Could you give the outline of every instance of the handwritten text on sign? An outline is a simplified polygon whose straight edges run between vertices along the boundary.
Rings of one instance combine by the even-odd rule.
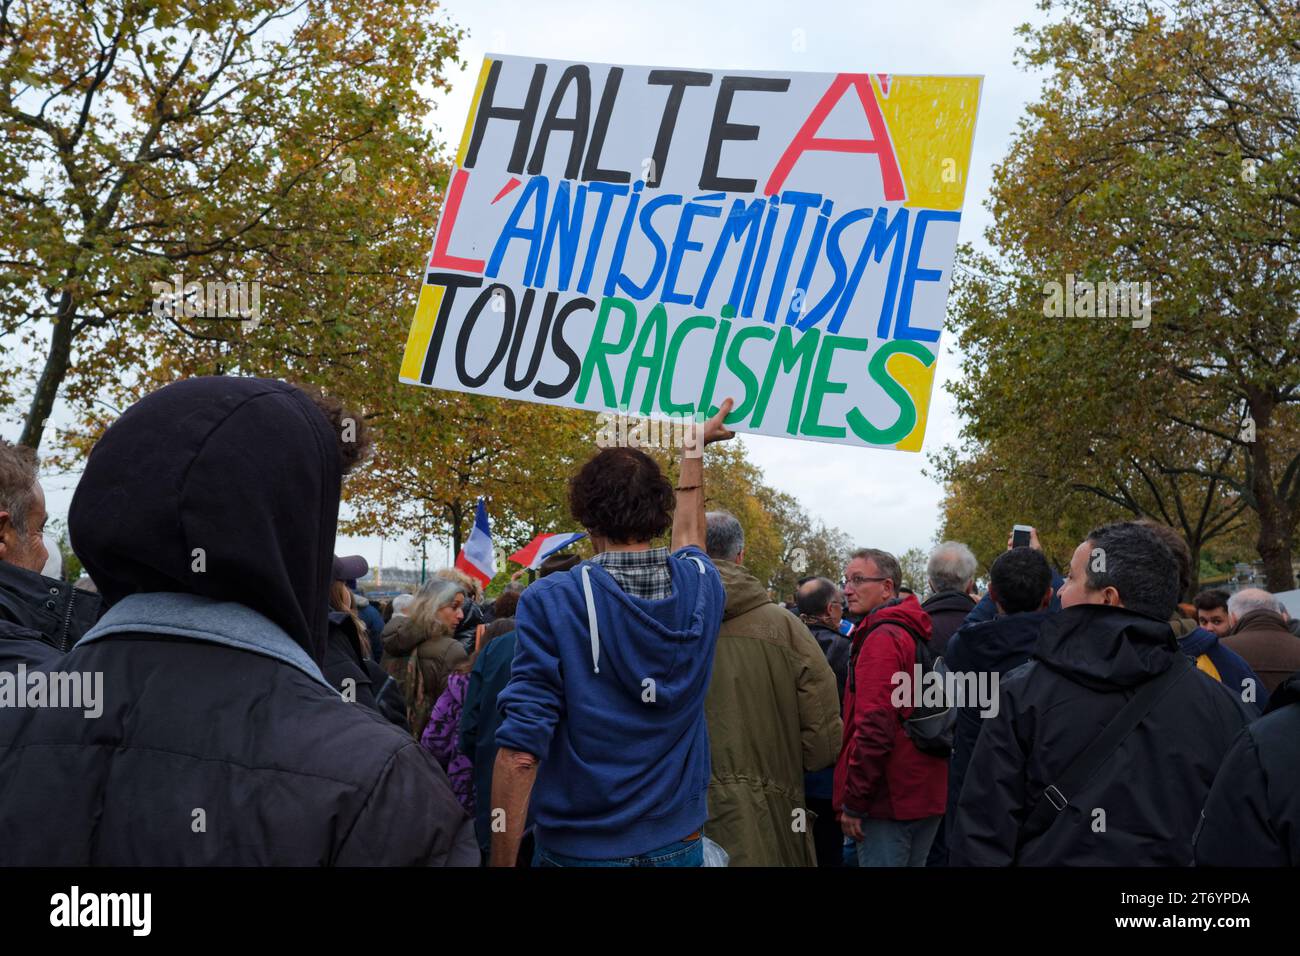
[[[400,374],[404,382],[585,409],[656,417],[710,414],[727,395],[738,402],[727,423],[741,431],[918,451],[923,437],[969,162],[980,78],[873,74],[761,73],[612,66],[490,55],[484,63],[449,184]]]

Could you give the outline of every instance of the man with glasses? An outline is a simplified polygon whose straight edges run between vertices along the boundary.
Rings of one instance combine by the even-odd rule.
[[[903,723],[919,700],[920,687],[904,696],[903,706],[894,706],[898,675],[905,675],[908,687],[915,671],[917,640],[930,641],[932,624],[914,595],[899,596],[902,569],[893,554],[874,549],[856,551],[845,570],[844,593],[849,611],[865,615],[852,634],[852,653],[843,708],[844,740],[834,779],[834,804],[844,835],[856,842],[859,866],[923,866],[945,810],[948,760],[919,751],[905,732]]]

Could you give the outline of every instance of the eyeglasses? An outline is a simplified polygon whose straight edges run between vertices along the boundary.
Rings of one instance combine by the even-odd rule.
[[[887,577],[868,577],[859,575],[855,575],[854,577],[846,579],[841,582],[842,586],[846,587],[851,583],[854,587],[858,587],[870,582],[880,582],[891,579]]]

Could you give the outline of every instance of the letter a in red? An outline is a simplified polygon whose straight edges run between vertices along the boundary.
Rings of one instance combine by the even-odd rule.
[[[838,74],[790,143],[775,167],[764,188],[765,195],[778,194],[793,167],[805,151],[874,153],[880,164],[885,201],[902,201],[905,197],[901,174],[884,119],[867,74]],[[861,140],[824,138],[816,136],[828,116],[851,87],[855,88],[872,132],[872,139]]]

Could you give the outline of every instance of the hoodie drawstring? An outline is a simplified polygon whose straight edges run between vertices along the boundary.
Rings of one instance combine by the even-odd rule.
[[[581,567],[583,585],[587,609],[590,634],[590,638],[594,673],[599,673],[598,661],[599,657],[599,634],[594,599],[589,577],[589,566],[585,564]]]
[[[587,611],[594,673],[599,673],[599,635],[594,598],[589,578],[589,565],[583,564],[581,568],[582,579]],[[693,556],[688,556],[696,565],[700,575],[704,575],[706,571],[704,563],[700,558]]]

